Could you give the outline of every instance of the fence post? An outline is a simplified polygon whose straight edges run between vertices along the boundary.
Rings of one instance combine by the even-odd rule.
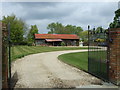
[[[109,51],[110,51],[109,55],[110,59],[109,64],[109,80],[113,83],[117,85],[120,85],[120,28],[112,28],[114,29],[110,29],[109,34],[110,34],[109,41]]]

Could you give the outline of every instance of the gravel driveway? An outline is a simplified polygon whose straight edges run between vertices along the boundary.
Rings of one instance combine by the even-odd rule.
[[[12,63],[12,72],[13,74],[16,70],[17,71],[18,77],[18,81],[15,87],[16,88],[73,88],[77,86],[89,85],[100,84],[101,82],[102,81],[98,79],[83,71],[68,65],[64,63],[57,59],[58,56],[65,53],[78,52],[83,52],[88,50],[69,50],[67,51],[62,51],[48,52],[36,54],[26,56],[23,58],[19,59]]]

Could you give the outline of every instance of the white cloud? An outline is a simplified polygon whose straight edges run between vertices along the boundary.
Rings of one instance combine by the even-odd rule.
[[[42,20],[29,20],[26,22],[30,25],[34,25],[36,24],[39,30],[39,33],[46,33],[50,30],[47,30],[47,25],[53,22],[56,22],[54,20],[44,19]],[[32,21],[32,24],[31,23]]]
[[[94,3],[88,2],[78,2],[64,3],[46,2],[48,3],[38,2],[34,2],[30,3],[4,3],[3,6],[3,15],[9,15],[13,13],[18,17],[22,18],[23,19],[28,23],[26,24],[32,25],[36,24],[38,27],[40,31],[38,32],[43,33],[47,33],[48,31],[46,28],[49,23],[55,22],[59,22],[64,24],[65,25],[70,24],[80,26],[84,28],[85,29],[87,29],[87,26],[88,24],[92,26],[92,27],[96,26],[102,26],[105,28],[107,28],[109,24],[112,20],[114,16],[114,11],[117,10],[117,3],[109,2],[108,3],[102,2],[101,3],[95,2]]]
[[[0,3],[0,21],[2,18],[2,3]]]

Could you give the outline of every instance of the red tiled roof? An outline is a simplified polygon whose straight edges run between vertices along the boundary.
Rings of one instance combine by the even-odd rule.
[[[77,35],[73,34],[35,34],[35,39],[79,39],[79,37]]]

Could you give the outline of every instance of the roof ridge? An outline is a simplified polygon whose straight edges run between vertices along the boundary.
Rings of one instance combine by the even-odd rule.
[[[79,39],[79,36],[78,36],[74,34],[35,34],[35,38],[40,39],[38,38],[42,39],[40,38],[44,39],[42,38],[47,39],[49,39],[54,38],[54,39],[58,38],[63,39]]]

